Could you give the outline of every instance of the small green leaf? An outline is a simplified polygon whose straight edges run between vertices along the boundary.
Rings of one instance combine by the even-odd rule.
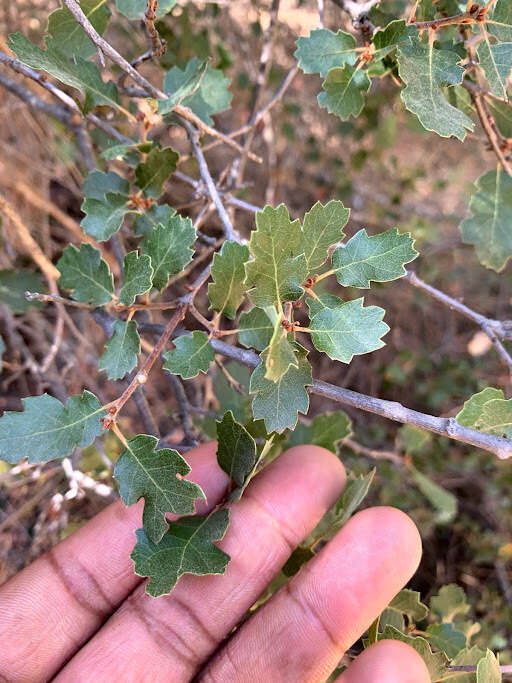
[[[363,297],[359,299],[341,303],[339,307],[334,309],[325,308],[312,317],[309,329],[314,346],[320,351],[324,351],[330,358],[349,364],[354,355],[361,355],[381,348],[384,344],[381,339],[390,329],[382,320],[385,311],[381,308],[376,306],[363,307]]]
[[[159,225],[168,225],[171,218],[176,215],[176,210],[166,204],[159,205],[155,203],[148,211],[141,215],[137,215],[134,222],[134,231],[136,235],[149,236],[154,229]]]
[[[233,481],[239,486],[244,486],[247,478],[252,472],[257,456],[256,444],[253,438],[245,428],[234,419],[232,411],[227,411],[221,421],[217,421],[217,460],[220,466],[229,477]]]
[[[0,419],[0,458],[11,463],[17,462],[28,456],[28,463],[46,462],[68,456],[75,447],[87,447],[102,432],[101,418],[106,414],[97,398],[91,392],[85,391],[80,395],[71,396],[64,405],[55,398],[47,394],[22,399],[24,412],[5,412]]]
[[[512,255],[512,231],[510,227],[512,223],[512,178],[501,169],[498,165],[496,170],[486,172],[475,183],[475,192],[471,198],[470,207],[472,217],[464,220],[460,226],[463,242],[474,245],[478,259],[483,265],[496,271],[501,272]]]
[[[130,183],[113,171],[106,173],[96,170],[89,175],[84,184],[84,201],[81,208],[86,215],[82,220],[81,225],[85,232],[99,241],[106,241],[120,228],[125,215],[129,210],[127,203]]]
[[[298,359],[296,358],[294,345],[288,340],[286,331],[282,326],[279,317],[277,317],[273,334],[268,347],[262,355],[266,368],[265,378],[271,381],[276,382],[286,373],[290,366],[298,368]]]
[[[295,301],[303,295],[302,283],[307,275],[306,262],[304,254],[292,258],[290,254],[300,247],[302,236],[298,219],[292,222],[285,206],[282,204],[276,208],[268,206],[256,214],[257,231],[252,231],[249,248],[254,259],[245,264],[246,282],[250,289],[248,294],[253,305],[263,308],[270,306],[280,307],[282,301]]]
[[[365,229],[361,229],[345,244],[338,246],[332,254],[332,264],[337,280],[342,285],[369,289],[371,281],[378,282],[388,282],[402,277],[406,272],[404,265],[415,259],[418,254],[413,247],[414,241],[409,233],[399,234],[396,227],[376,235],[369,237]]]
[[[427,445],[431,442],[432,438],[431,433],[411,425],[403,425],[398,431],[398,439],[403,450],[409,454],[417,454],[422,452]]]
[[[238,338],[241,344],[246,347],[252,347],[259,351],[265,349],[269,344],[274,331],[274,327],[271,320],[265,311],[260,308],[254,307],[248,312],[243,312],[240,316]]]
[[[428,635],[430,643],[437,649],[445,652],[449,659],[453,659],[458,653],[466,647],[466,636],[455,629],[451,623],[443,623],[441,624],[432,624],[428,626],[426,632]]]
[[[299,68],[306,74],[318,73],[324,78],[330,69],[341,66],[346,63],[351,65],[355,63],[357,55],[355,51],[356,43],[354,36],[341,30],[335,33],[327,29],[317,29],[311,31],[309,37],[300,37],[297,41],[297,49],[294,55],[297,59]]]
[[[129,506],[144,498],[143,524],[145,532],[152,543],[158,543],[169,528],[166,518],[166,513],[183,514],[194,513],[196,499],[206,499],[202,489],[196,484],[183,478],[190,473],[191,467],[177,451],[167,448],[155,450],[159,439],[149,435],[142,434],[128,441],[115,466],[114,476],[118,484],[120,495],[125,505]]]
[[[153,269],[151,263],[151,257],[145,254],[140,256],[137,251],[133,251],[126,254],[124,258],[124,275],[123,284],[119,294],[119,303],[125,306],[129,306],[133,304],[137,296],[145,293],[151,289],[153,276]]]
[[[360,69],[356,69],[347,64],[345,66],[331,69],[322,85],[323,91],[317,97],[319,106],[327,108],[329,113],[337,115],[344,121],[352,116],[357,117],[363,109],[365,100],[363,94],[369,91],[371,82],[366,73]]]
[[[64,250],[57,264],[57,268],[61,274],[59,285],[66,289],[73,290],[71,295],[73,299],[85,303],[89,302],[98,306],[106,304],[111,300],[113,293],[113,277],[107,263],[101,259],[100,252],[89,244],[81,243],[79,251],[74,245],[68,245]]]
[[[486,403],[494,399],[504,399],[505,397],[502,390],[488,387],[470,397],[464,404],[463,409],[457,414],[456,419],[463,426],[474,428],[482,414],[484,406]]]
[[[411,37],[409,41],[399,47],[397,55],[399,74],[406,86],[402,91],[401,96],[407,109],[416,115],[425,129],[432,131],[443,137],[454,136],[463,141],[467,130],[473,131],[474,126],[472,120],[463,112],[449,104],[442,90],[442,86],[461,84],[465,69],[460,65],[461,57],[457,52],[443,49],[435,49],[433,43],[424,43],[417,37]]]
[[[169,277],[176,274],[180,273],[191,260],[193,253],[191,246],[195,242],[196,234],[192,221],[179,215],[170,217],[166,225],[160,224],[149,234],[143,240],[141,246],[142,251],[151,257],[151,263],[154,271],[153,278],[153,286],[161,290],[166,287]]]
[[[140,338],[137,329],[137,323],[132,320],[128,322],[120,320],[115,320],[113,324],[113,334],[107,341],[105,345],[106,349],[99,361],[99,370],[106,370],[109,379],[121,379],[137,365],[137,358],[141,350],[140,343]]]
[[[476,666],[481,659],[485,656],[485,652],[475,645],[471,647],[467,647],[459,652],[456,657],[452,660],[451,665],[454,666]],[[476,671],[473,673],[459,673],[459,675],[453,677],[453,683],[476,683]]]
[[[171,93],[169,98],[158,101],[158,112],[163,115],[170,113],[178,104],[181,104],[184,99],[194,94],[199,87],[208,65],[208,61],[196,61],[191,69],[186,69],[187,78]]]
[[[336,453],[337,446],[340,442],[351,434],[352,430],[351,422],[348,416],[342,411],[336,411],[329,413],[325,413],[315,416],[310,426],[301,424],[290,434],[289,443],[292,446],[302,444],[310,444],[320,446]]]
[[[464,590],[456,584],[448,584],[440,588],[439,593],[431,598],[430,603],[430,607],[431,611],[440,617],[443,622],[451,622],[459,615],[465,616],[470,608]]]
[[[393,20],[385,28],[377,30],[372,38],[376,49],[376,53],[374,59],[381,59],[385,56],[401,42],[407,42],[409,37],[413,37],[417,35],[416,30],[413,26],[408,26],[405,20]]]
[[[199,372],[206,373],[210,365],[215,360],[215,354],[206,334],[197,330],[192,332],[191,336],[184,335],[174,339],[175,348],[165,354],[166,363],[162,367],[172,374],[179,375],[184,379],[194,378]]]
[[[496,95],[503,98],[507,98],[507,79],[510,77],[512,69],[512,43],[502,43],[494,45],[490,44],[487,34],[484,34],[484,38],[479,44],[477,48],[477,53],[480,66],[484,72],[492,92]]]
[[[169,594],[182,574],[204,575],[209,574],[223,574],[230,559],[229,555],[213,545],[213,541],[220,540],[225,536],[229,522],[229,510],[221,509],[206,516],[185,517],[169,524],[169,529],[158,544],[153,543],[142,528],[136,531],[137,542],[131,555],[135,565],[135,573],[140,576],[147,576],[150,580],[146,587],[146,592],[153,597]]]
[[[116,7],[118,11],[129,19],[134,20],[143,20],[144,18],[147,7],[147,0],[116,0]],[[161,18],[172,10],[176,4],[177,0],[159,0],[156,14],[157,18]]]
[[[15,270],[0,270],[0,302],[6,304],[13,313],[18,314],[24,313],[31,307],[41,308],[42,304],[37,301],[28,301],[25,296],[25,291],[44,293],[46,292],[46,288],[42,279],[38,274],[28,270],[19,269]]]
[[[309,311],[310,318],[313,318],[317,313],[326,308],[338,308],[344,303],[339,297],[329,294],[324,294],[317,298],[310,297],[306,301]]]
[[[435,521],[439,524],[447,524],[453,521],[457,514],[458,506],[457,499],[455,495],[438,485],[431,479],[419,471],[411,465],[408,466],[413,479],[422,493],[437,510]]]
[[[170,176],[176,169],[179,158],[179,154],[170,147],[162,148],[154,147],[147,156],[144,162],[138,164],[135,170],[135,183],[146,196],[154,198],[158,198],[162,193],[164,184]]]
[[[231,319],[235,317],[237,311],[243,300],[245,293],[245,272],[244,265],[249,259],[249,250],[247,246],[234,242],[224,242],[220,253],[214,253],[211,271],[213,282],[208,285],[208,296],[213,310]]]
[[[484,404],[481,415],[475,425],[478,430],[498,436],[502,436],[508,438],[512,438],[512,399],[492,399]]]
[[[298,345],[296,345],[299,367],[290,366],[288,370],[276,383],[265,378],[266,367],[264,363],[258,365],[251,376],[250,387],[250,393],[255,394],[252,404],[254,419],[263,419],[268,433],[275,431],[279,433],[287,429],[293,429],[297,423],[299,412],[306,414],[309,407],[309,397],[305,387],[313,383],[310,364],[307,359],[307,351]]]
[[[409,589],[402,589],[389,604],[390,607],[404,614],[408,617],[410,623],[417,623],[425,619],[428,614],[428,609],[426,605],[421,602],[421,597],[419,592]]]
[[[228,89],[230,81],[220,69],[214,69],[208,64],[199,86],[192,95],[183,99],[182,104],[188,107],[203,121],[209,125],[213,125],[212,115],[224,111],[230,107],[231,99],[231,94]],[[174,66],[166,75],[164,81],[164,91],[171,95],[186,87],[194,77],[201,66],[200,59],[194,58],[188,62],[184,71]]]
[[[437,681],[443,677],[447,672],[447,667],[449,660],[444,652],[439,652],[433,653],[427,640],[422,637],[416,637],[402,633],[391,625],[386,625],[383,630],[383,633],[379,635],[379,640],[391,639],[403,642],[411,646],[423,659],[429,671],[432,681]]]
[[[341,201],[329,201],[325,206],[318,202],[305,214],[302,235],[302,244],[299,251],[305,254],[308,273],[315,270],[326,261],[328,248],[338,242],[344,237],[343,229],[348,221],[350,214],[350,209],[346,209]]]
[[[92,62],[86,61],[80,57],[76,57],[74,63],[60,49],[60,42],[53,39],[47,39],[46,43],[47,49],[43,50],[32,43],[22,33],[16,33],[9,36],[8,46],[22,63],[35,69],[43,70],[60,81],[85,93],[86,97],[85,110],[89,110],[96,105],[106,105],[115,108],[119,107],[117,88],[112,81],[104,82],[97,66]]]
[[[63,6],[51,13],[48,18],[48,32],[58,45],[60,51],[70,57],[80,56],[85,60],[97,52],[95,47],[66,6]],[[102,35],[106,29],[111,13],[106,4],[107,0],[81,0],[80,7],[97,32]]]

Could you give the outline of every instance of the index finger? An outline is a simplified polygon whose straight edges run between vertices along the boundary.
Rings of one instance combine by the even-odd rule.
[[[7,582],[0,590],[0,639],[10,647],[4,647],[0,660],[0,680],[40,681],[49,679],[97,630],[141,580],[134,573],[130,555],[134,542],[134,530],[141,526],[142,502],[127,509],[118,501],[109,506],[83,527]],[[221,498],[227,484],[227,477],[218,467],[215,456],[216,443],[208,443],[185,455],[192,469],[190,478],[201,486],[205,491],[210,507]]]

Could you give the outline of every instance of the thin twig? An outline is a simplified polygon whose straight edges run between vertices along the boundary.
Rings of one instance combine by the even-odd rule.
[[[500,145],[500,143],[495,132],[494,120],[489,113],[482,95],[475,93],[471,93],[471,96],[481,123],[484,130],[488,138],[492,148],[505,172],[510,176],[512,176],[512,168],[506,159]]]
[[[197,441],[191,417],[190,416],[190,407],[182,382],[177,376],[166,373],[167,374],[179,407],[179,417],[183,431],[187,444],[193,446],[197,445]]]

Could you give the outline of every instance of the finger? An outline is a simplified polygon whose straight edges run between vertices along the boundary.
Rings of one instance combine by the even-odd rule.
[[[346,480],[343,466],[333,454],[321,448],[300,446],[291,449],[271,464],[253,480],[241,500],[231,508],[231,522],[226,536],[219,546],[232,557],[224,576],[186,576],[181,579],[171,595],[154,600],[145,594],[143,585],[139,587],[102,629],[73,659],[57,680],[67,681],[156,680],[189,681],[205,659],[212,654],[266,587],[287,559],[291,551],[316,524],[339,496]]]
[[[0,680],[42,681],[51,677],[115,610],[141,579],[134,574],[130,554],[133,547],[135,529],[141,526],[142,503],[127,508],[118,500],[105,509],[92,520],[10,580],[0,590],[0,640],[10,644],[0,654]],[[215,456],[216,444],[210,443],[186,454],[192,469],[191,478],[203,487],[211,505],[221,498],[227,484],[227,478],[217,466]]]
[[[360,654],[340,676],[336,679],[334,683],[430,683],[431,678],[425,663],[419,654],[410,646],[399,641],[389,640],[383,640],[371,646]]]
[[[240,629],[210,663],[200,680],[205,681],[229,680],[238,682],[260,680],[301,681],[324,681],[336,666],[345,650],[358,639],[415,572],[421,556],[421,541],[414,523],[403,513],[393,508],[381,507],[364,510],[355,515],[333,540]]]

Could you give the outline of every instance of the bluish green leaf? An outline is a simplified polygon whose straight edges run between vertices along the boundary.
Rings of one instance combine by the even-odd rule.
[[[460,424],[467,427],[474,428],[482,415],[484,405],[488,402],[494,399],[504,399],[505,397],[502,390],[490,387],[488,387],[470,397],[464,404],[463,409],[457,414],[456,419]]]
[[[192,332],[191,336],[182,336],[174,339],[175,348],[165,354],[166,363],[162,367],[172,374],[180,375],[184,380],[195,377],[199,372],[206,373],[215,358],[215,354],[206,334],[197,330]]]
[[[141,245],[142,251],[151,257],[151,263],[154,271],[153,278],[153,286],[160,290],[166,287],[169,277],[176,274],[180,273],[191,260],[193,253],[192,246],[196,238],[195,230],[191,220],[178,215],[170,217],[165,225],[160,224],[152,232],[147,234]]]
[[[239,326],[238,339],[243,346],[254,348],[260,352],[268,346],[272,337],[274,330],[274,326],[266,311],[260,308],[254,307],[248,312],[244,312],[240,315],[239,322]]]
[[[172,173],[176,170],[179,157],[178,153],[170,147],[162,148],[154,147],[143,162],[138,165],[135,170],[135,180],[136,184],[145,195],[153,198],[157,198],[163,193],[163,186]]]
[[[228,555],[213,545],[213,541],[221,540],[225,535],[229,522],[229,511],[224,508],[205,516],[184,517],[169,524],[169,529],[158,544],[152,543],[142,528],[137,531],[137,543],[131,555],[135,565],[135,573],[140,576],[149,577],[149,582],[146,586],[146,592],[153,597],[169,594],[182,574],[204,575],[209,574],[223,574],[230,559]]]
[[[512,6],[508,0],[497,0],[491,21],[486,24],[488,29],[500,42],[508,42],[512,41]]]
[[[151,289],[153,276],[153,269],[151,263],[151,257],[145,254],[140,256],[137,251],[133,251],[126,254],[124,258],[124,271],[123,284],[119,294],[119,303],[125,306],[129,306],[133,304],[137,296],[144,294]]]
[[[114,475],[119,487],[120,495],[125,505],[132,505],[144,497],[143,525],[145,533],[153,543],[158,543],[168,530],[169,526],[166,520],[166,513],[172,513],[180,515],[194,513],[196,499],[206,499],[201,488],[196,484],[183,478],[190,473],[191,467],[177,451],[167,448],[155,450],[159,439],[149,435],[142,434],[128,441],[115,466]]]
[[[20,412],[5,412],[0,419],[0,459],[15,463],[27,457],[29,463],[45,462],[68,456],[76,446],[83,448],[91,444],[102,431],[101,418],[106,414],[97,398],[91,392],[85,391],[80,395],[71,396],[64,405],[55,398],[47,394],[22,399],[24,410]]]
[[[78,56],[86,59],[95,54],[96,48],[66,6],[62,6],[58,9],[53,11],[48,18],[48,32],[59,47],[60,51],[70,57]],[[97,32],[102,35],[108,23],[111,13],[107,6],[107,0],[81,0],[80,7]]]
[[[347,64],[343,67],[337,67],[330,70],[322,85],[323,91],[317,97],[319,106],[327,108],[329,113],[337,115],[344,121],[352,116],[357,117],[364,107],[364,94],[369,90],[371,82],[366,73]]]
[[[309,37],[300,37],[297,41],[297,49],[294,55],[297,59],[299,68],[306,74],[317,73],[324,78],[330,69],[341,66],[346,63],[351,65],[355,63],[357,55],[355,51],[356,43],[354,36],[341,30],[335,33],[327,29],[317,29],[311,31]]]
[[[484,72],[492,92],[499,97],[503,98],[507,98],[507,79],[510,77],[512,69],[512,42],[491,45],[487,35],[484,35],[484,39],[478,44],[477,53],[480,66]]]
[[[193,68],[186,70],[187,77],[177,88],[174,92],[170,93],[168,98],[163,100],[158,100],[158,112],[163,115],[171,112],[177,105],[182,103],[184,99],[193,95],[200,86],[208,65],[208,61],[193,61]]]
[[[409,232],[400,234],[395,227],[384,232],[369,237],[364,229],[360,230],[345,244],[338,246],[332,254],[332,266],[338,281],[341,285],[363,288],[370,288],[370,281],[381,282],[387,282],[402,277],[406,272],[404,265],[415,259],[418,254],[413,247],[414,241]]]
[[[361,355],[381,348],[385,343],[380,339],[389,331],[389,327],[381,320],[385,312],[382,308],[375,306],[363,307],[363,298],[342,303],[337,309],[325,308],[312,317],[310,327],[312,342],[319,351],[324,351],[330,358],[349,364],[354,355]]]
[[[432,612],[440,617],[443,622],[452,622],[457,616],[466,615],[470,608],[464,590],[459,586],[455,584],[449,584],[441,587],[438,594],[432,597],[430,601],[430,608]]]
[[[137,329],[137,324],[134,320],[129,321],[115,320],[113,324],[113,334],[107,341],[105,345],[106,349],[99,360],[99,370],[106,370],[109,379],[121,379],[137,365],[137,358],[140,352],[140,338]]]
[[[213,282],[208,285],[208,295],[212,309],[228,318],[233,319],[245,295],[245,272],[244,265],[249,259],[249,250],[247,246],[234,242],[224,242],[220,253],[214,253],[211,271]]]
[[[426,633],[431,644],[437,649],[445,652],[449,659],[455,658],[458,653],[466,647],[466,637],[461,632],[457,631],[451,623],[443,623],[441,624],[432,624],[427,627]]]
[[[305,253],[308,274],[315,270],[326,261],[329,247],[338,242],[344,237],[343,229],[348,221],[350,214],[350,209],[346,209],[341,201],[332,200],[324,206],[319,201],[305,214],[302,235],[302,243],[297,253]]]
[[[73,299],[81,302],[94,304],[98,306],[106,304],[111,300],[113,293],[113,277],[107,263],[101,259],[100,252],[88,243],[82,243],[79,250],[73,245],[68,245],[64,250],[62,255],[57,264],[57,268],[61,274],[59,281],[60,286],[69,290],[73,290],[71,295]]]
[[[37,301],[28,301],[25,296],[25,291],[44,293],[46,292],[46,288],[42,279],[38,274],[28,270],[20,269],[15,270],[0,270],[0,302],[8,306],[12,313],[19,314],[24,313],[31,307],[39,308],[43,305]]]
[[[233,481],[239,486],[244,486],[247,478],[252,472],[257,456],[256,443],[245,427],[235,420],[232,411],[227,411],[221,421],[217,421],[217,460],[220,466],[229,477]]]
[[[483,265],[496,271],[501,272],[512,255],[512,178],[498,166],[496,170],[485,172],[475,183],[475,192],[472,197],[469,208],[473,216],[466,219],[460,225],[463,242],[474,245],[478,259]]]
[[[81,225],[85,232],[99,241],[106,241],[121,228],[124,217],[129,210],[128,205],[129,182],[113,171],[106,173],[96,170],[89,175],[84,184],[84,201],[81,208],[86,215],[82,220]]]

